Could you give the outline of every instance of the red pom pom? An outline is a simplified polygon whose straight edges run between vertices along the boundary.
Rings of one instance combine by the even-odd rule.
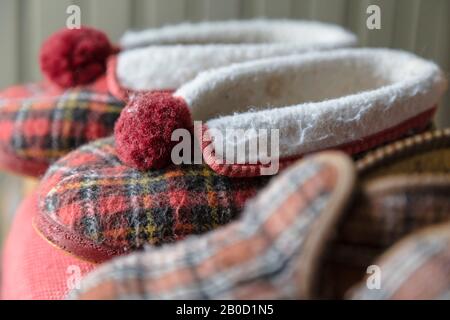
[[[182,99],[174,97],[169,93],[160,92],[154,93],[141,94],[130,100],[128,104],[122,111],[120,116],[115,125],[115,143],[117,155],[121,161],[128,165],[142,170],[163,168],[170,163],[170,158],[172,149],[177,142],[171,141],[171,137],[174,130],[179,128],[192,129],[192,122],[190,112],[186,104]]]
[[[41,48],[40,57],[40,61],[41,69],[45,76],[54,83],[63,88],[67,88],[92,82],[106,71],[106,61],[108,56],[114,52],[113,47],[104,33],[89,27],[83,27],[79,29],[64,29],[55,33],[46,40]]]

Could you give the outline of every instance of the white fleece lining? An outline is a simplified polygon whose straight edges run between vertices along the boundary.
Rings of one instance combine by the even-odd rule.
[[[339,26],[335,25],[312,21],[255,19],[253,20],[236,20],[209,22],[191,23],[186,23],[166,26],[161,28],[142,30],[144,31],[130,31],[126,32],[120,41],[121,46],[126,49],[152,45],[195,44],[240,44],[244,43],[251,44],[284,43],[295,43],[304,45],[306,47],[320,45],[326,46],[336,44],[343,42],[350,45],[355,44],[356,40],[355,36],[351,33]]]
[[[121,42],[125,47],[146,44],[152,46],[131,50],[124,50],[118,55],[116,75],[121,87],[134,90],[175,89],[194,78],[199,72],[239,62],[284,55],[289,55],[308,51],[346,47],[355,45],[356,39],[354,35],[338,26],[314,22],[279,20],[251,20],[245,21],[216,22],[193,24],[186,24],[158,29],[126,34]],[[161,43],[177,45],[152,45]]]
[[[306,153],[355,141],[392,127],[429,109],[437,103],[446,89],[446,81],[438,66],[434,63],[405,52],[386,49],[345,49],[328,52],[281,57],[243,63],[204,72],[175,92],[175,96],[183,97],[190,107],[194,119],[206,121],[207,127],[221,131],[225,138],[224,148],[215,148],[219,157],[225,156],[218,151],[243,144],[248,145],[249,139],[258,139],[258,129],[280,129],[280,158],[296,156]],[[246,136],[239,140],[227,138],[227,129],[255,129],[256,134]]]

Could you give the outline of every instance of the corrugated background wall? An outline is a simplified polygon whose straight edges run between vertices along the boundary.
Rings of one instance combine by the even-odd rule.
[[[37,56],[42,40],[54,31],[65,26],[67,6],[71,4],[79,5],[81,9],[81,19],[83,24],[92,25],[107,31],[112,39],[117,40],[126,29],[152,27],[187,20],[193,21],[208,20],[238,19],[264,16],[269,17],[304,19],[313,19],[340,24],[356,33],[362,46],[382,46],[406,49],[436,61],[449,73],[450,63],[450,0],[271,0],[85,0],[0,0],[0,88],[15,83],[40,79]],[[12,212],[20,195],[18,189],[19,181],[2,175],[0,182],[9,188],[0,188],[3,198],[9,201],[0,201],[0,211]],[[366,25],[366,9],[371,4],[379,5],[381,9],[381,30],[367,30]],[[439,126],[450,125],[450,100],[448,94],[436,119]]]

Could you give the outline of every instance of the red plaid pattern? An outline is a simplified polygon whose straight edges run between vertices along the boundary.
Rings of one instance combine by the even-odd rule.
[[[218,175],[206,165],[193,165],[173,166],[157,171],[140,171],[123,165],[116,156],[113,138],[106,138],[84,146],[69,154],[52,165],[43,179],[40,190],[40,213],[37,220],[38,229],[51,241],[63,248],[86,259],[97,261],[101,261],[130,250],[141,248],[146,244],[157,245],[178,240],[189,234],[199,234],[227,223],[236,217],[241,210],[246,200],[254,195],[267,181],[267,177],[248,179],[242,178],[236,179]]]
[[[14,87],[6,90],[0,94],[0,160],[2,166],[16,172],[32,175],[38,175],[44,172],[50,164],[73,149],[92,140],[107,136],[113,132],[114,124],[124,106],[123,102],[115,98],[107,92],[105,79],[103,78],[92,85],[61,91],[45,84],[30,85]]]

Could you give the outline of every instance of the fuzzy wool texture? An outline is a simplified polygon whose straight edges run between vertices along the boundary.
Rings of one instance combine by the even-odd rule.
[[[172,134],[176,129],[191,129],[192,125],[191,115],[188,108],[182,99],[174,98],[170,93],[158,92],[156,93],[146,93],[140,94],[132,98],[121,114],[115,125],[115,137],[117,154],[121,161],[134,168],[145,170],[150,169],[159,169],[164,167],[170,163],[171,150],[177,142],[171,140]]]
[[[125,48],[145,44],[150,46],[133,50],[126,50],[119,54],[116,73],[121,86],[133,90],[175,89],[186,82],[193,79],[201,71],[240,62],[276,56],[282,56],[309,51],[354,46],[357,38],[351,33],[338,26],[314,22],[281,20],[252,20],[248,21],[213,22],[193,24],[184,24],[134,33],[126,33],[121,43]]]
[[[102,32],[89,27],[82,27],[79,29],[63,29],[53,34],[46,40],[42,46],[40,54],[40,63],[43,74],[52,82],[62,88],[66,88],[89,83],[93,81],[105,72],[107,58],[114,50],[106,35]]]
[[[174,95],[184,99],[190,107],[193,119],[205,121],[208,128],[218,130],[225,137],[223,148],[215,148],[217,156],[225,156],[226,150],[235,150],[243,144],[247,147],[252,139],[259,139],[260,129],[270,130],[275,129],[280,131],[279,152],[281,158],[295,156],[355,141],[392,127],[431,108],[439,101],[446,89],[447,82],[442,72],[436,64],[402,51],[386,49],[343,49],[329,52],[314,53],[273,58],[243,63],[204,72],[175,92]],[[237,140],[229,129],[242,129],[248,132]]]

